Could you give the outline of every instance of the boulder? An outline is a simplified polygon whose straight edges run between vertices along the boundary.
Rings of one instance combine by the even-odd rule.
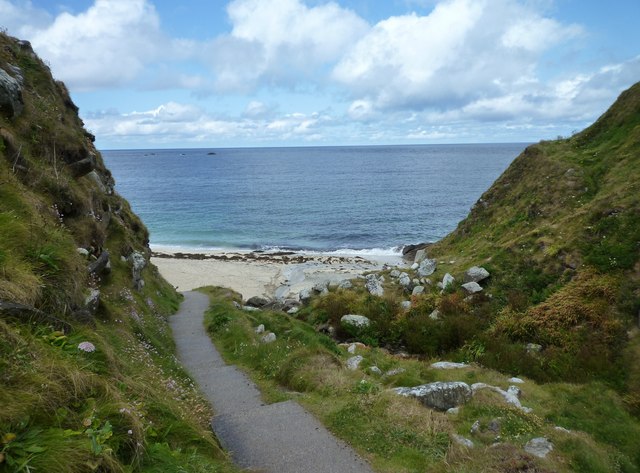
[[[399,284],[404,287],[407,288],[412,285],[411,284],[411,280],[408,274],[403,272],[400,276],[398,280]]]
[[[466,271],[464,275],[464,283],[473,282],[478,283],[490,277],[490,273],[483,267],[473,266]]]
[[[255,328],[255,333],[258,334],[262,334],[265,330],[265,326],[262,324],[259,325],[259,326]]]
[[[470,295],[478,293],[482,291],[484,289],[476,282],[467,282],[469,283],[465,283],[461,286],[466,292],[466,293]]]
[[[328,293],[328,289],[329,283],[328,281],[320,281],[322,282],[317,282],[312,288],[312,292],[320,294],[324,294]]]
[[[311,289],[309,288],[304,288],[306,289],[302,289],[299,293],[299,298],[302,303],[305,304],[310,300],[312,295],[311,293]]]
[[[382,375],[382,372],[379,367],[375,366],[371,366],[369,369],[369,372],[378,375]]]
[[[350,325],[359,328],[369,327],[370,323],[370,319],[364,316],[355,314],[346,314],[341,319],[341,323],[345,325]]]
[[[399,270],[395,269],[389,273],[390,277],[395,278],[399,278],[401,274],[401,272]]]
[[[539,458],[545,458],[554,448],[552,443],[547,439],[543,437],[537,437],[539,438],[534,438],[525,444],[524,449],[526,452]]]
[[[407,370],[404,368],[398,367],[400,368],[396,368],[389,370],[386,372],[384,374],[385,377],[390,377],[395,376],[403,373]]]
[[[534,343],[527,343],[525,347],[525,351],[529,354],[538,353],[542,351],[542,345]]]
[[[465,368],[469,367],[469,365],[464,363],[450,362],[446,361],[440,361],[442,362],[437,362],[430,364],[431,368],[436,369],[443,369],[447,370],[452,369],[458,369]]]
[[[365,279],[365,287],[369,293],[373,295],[382,297],[384,294],[384,290],[382,285],[375,274],[368,274]]]
[[[261,337],[261,342],[265,344],[271,343],[275,342],[277,337],[276,336],[273,332],[270,332]]]
[[[451,437],[454,443],[467,448],[473,448],[474,444],[471,440],[464,437],[458,434],[452,434]]]
[[[360,354],[355,356],[351,357],[347,360],[346,365],[347,369],[354,371],[358,369],[360,364],[363,360],[363,358]]]
[[[418,295],[424,293],[425,288],[422,286],[418,286],[420,285],[413,287],[412,295]]]
[[[437,261],[433,259],[424,259],[420,264],[417,270],[419,277],[425,277],[429,276],[434,273],[437,267]]]
[[[437,309],[436,309],[429,314],[429,318],[432,320],[439,320],[441,315],[439,310]]]
[[[78,254],[87,258],[88,258],[90,253],[89,252],[87,249],[80,247],[76,249],[76,250]]]
[[[0,112],[5,116],[12,119],[17,117],[21,114],[24,107],[24,103],[22,95],[22,88],[20,82],[8,74],[4,69],[0,68]]]
[[[442,283],[442,289],[445,290],[446,290],[448,286],[449,286],[455,282],[455,278],[451,275],[452,274],[446,273],[443,278]]]
[[[397,394],[408,397],[415,397],[424,405],[431,408],[442,411],[446,411],[451,408],[459,406],[469,401],[472,396],[472,391],[469,385],[463,382],[434,382],[414,387],[401,387],[393,389]]]
[[[401,302],[401,307],[405,310],[409,310],[411,307],[411,301],[408,301],[406,300]]]
[[[258,308],[262,308],[269,304],[271,301],[266,298],[258,296],[254,296],[250,298],[249,298],[246,303],[245,305],[252,307]]]
[[[415,262],[417,263],[414,263],[410,266],[412,270],[417,270],[419,267],[419,263]]]
[[[144,285],[144,282],[142,278],[142,270],[147,266],[147,261],[144,255],[140,252],[134,251],[129,255],[128,259],[132,266],[132,278],[134,286],[137,290],[141,290]]]
[[[513,377],[508,379],[508,381],[511,383],[518,384],[522,384],[526,382],[520,378],[516,377]]]
[[[96,161],[94,156],[90,156],[88,157],[68,164],[70,170],[74,177],[78,178],[89,174],[96,169]]]
[[[353,286],[352,282],[350,280],[346,279],[341,281],[338,283],[338,288],[341,289],[351,289]]]
[[[419,264],[427,258],[426,248],[425,250],[424,248],[416,251],[414,259],[414,263],[418,263]]]
[[[89,293],[85,300],[85,307],[92,315],[96,313],[100,302],[100,290],[91,288]]]

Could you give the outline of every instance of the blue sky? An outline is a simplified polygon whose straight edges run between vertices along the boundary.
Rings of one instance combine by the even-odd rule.
[[[269,146],[539,141],[582,129],[600,115],[622,91],[640,79],[640,0],[483,0],[232,0],[228,1],[194,0],[0,0],[0,25],[11,34],[31,41],[37,53],[49,63],[55,77],[67,83],[88,129],[95,134],[100,149],[191,147]]]

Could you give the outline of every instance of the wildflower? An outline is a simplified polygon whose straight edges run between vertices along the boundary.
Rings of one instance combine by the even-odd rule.
[[[89,353],[94,352],[96,348],[91,342],[86,341],[79,343],[78,348],[80,350]]]

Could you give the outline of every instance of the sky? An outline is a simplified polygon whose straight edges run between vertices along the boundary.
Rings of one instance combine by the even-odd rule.
[[[640,0],[236,0],[0,0],[0,26],[13,36],[29,40],[57,78],[67,84],[88,130],[95,134],[98,149],[355,145],[505,142],[531,142],[565,136],[584,128],[602,114],[621,92],[640,79]]]

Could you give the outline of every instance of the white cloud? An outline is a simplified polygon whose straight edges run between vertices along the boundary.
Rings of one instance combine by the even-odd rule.
[[[158,60],[161,53],[167,54],[168,44],[160,29],[160,20],[154,7],[148,0],[96,0],[94,4],[84,12],[73,14],[66,12],[61,13],[45,25],[42,20],[36,21],[26,18],[21,26],[10,27],[10,31],[15,28],[17,34],[30,40],[34,48],[42,58],[50,63],[56,77],[64,81],[74,90],[84,90],[108,87],[122,84],[132,80],[142,72],[146,65]],[[14,8],[26,15],[35,10],[43,19],[44,13],[40,10],[36,10],[28,3]],[[4,1],[0,6],[6,6],[8,2]]]
[[[217,75],[218,87],[223,90],[247,90],[261,83],[295,85],[299,77],[322,81],[319,71],[324,65],[331,65],[340,58],[346,47],[362,36],[368,28],[367,23],[352,11],[343,8],[332,2],[309,7],[299,0],[234,0],[226,8],[233,28],[231,32],[214,40],[210,49],[210,60]]]
[[[339,82],[350,88],[356,98],[368,98],[378,108],[455,109],[481,97],[499,97],[520,83],[534,80],[537,64],[541,54],[552,46],[576,36],[582,31],[575,25],[563,25],[554,20],[541,16],[530,7],[515,0],[446,0],[441,2],[427,15],[422,16],[415,14],[392,17],[378,23],[347,52],[334,68],[333,77]]]

